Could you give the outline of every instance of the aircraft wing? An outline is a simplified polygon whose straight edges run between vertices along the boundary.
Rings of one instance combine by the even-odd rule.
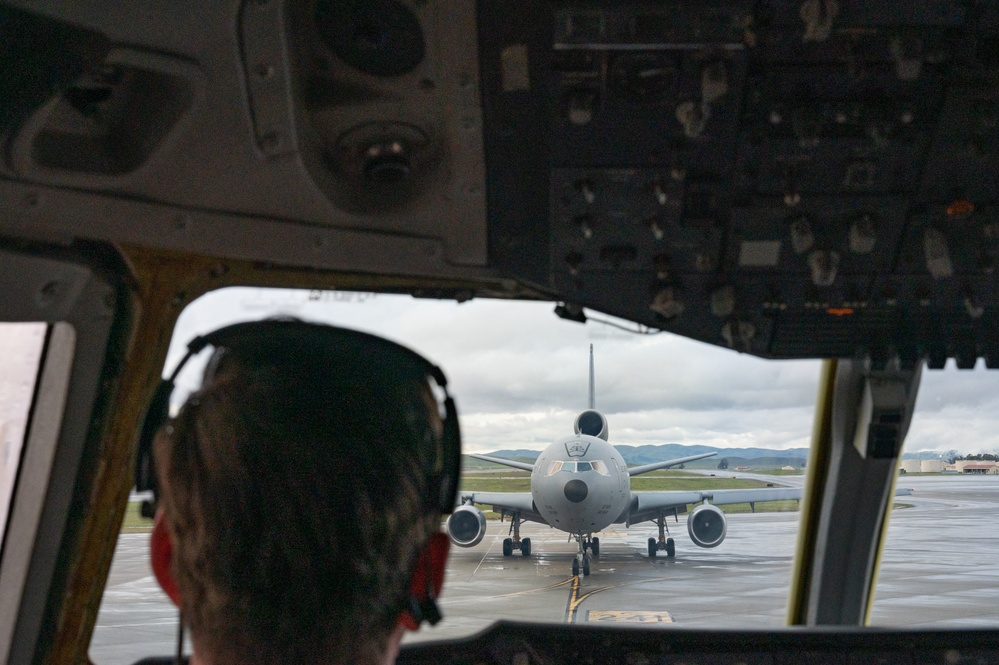
[[[462,491],[459,499],[463,503],[473,502],[472,503],[491,506],[495,512],[503,511],[520,513],[521,518],[547,524],[543,517],[537,512],[530,492],[488,492]]]
[[[688,505],[701,503],[705,501],[718,505],[756,502],[790,500],[800,500],[802,496],[802,488],[792,488],[772,488],[675,491],[643,491],[633,492],[633,498],[627,521],[629,525],[655,518],[662,511],[672,512],[674,508],[679,512],[686,511]]]
[[[709,452],[665,461],[657,462],[645,465],[629,468],[628,472],[630,476],[634,476],[665,468],[682,464],[717,455],[717,452]]]

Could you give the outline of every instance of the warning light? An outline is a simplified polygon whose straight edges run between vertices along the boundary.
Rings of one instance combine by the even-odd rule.
[[[947,207],[946,212],[949,217],[966,217],[974,212],[974,205],[970,200],[964,199],[956,199]]]
[[[848,316],[854,314],[855,310],[852,308],[827,308],[827,314],[835,316]]]

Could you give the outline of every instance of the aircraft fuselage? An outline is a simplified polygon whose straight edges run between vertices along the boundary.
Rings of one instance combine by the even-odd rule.
[[[599,531],[616,522],[627,509],[631,500],[630,479],[626,463],[620,453],[603,439],[585,434],[577,434],[559,439],[547,447],[536,460],[531,478],[531,489],[536,509],[552,527],[574,534],[589,534]]]

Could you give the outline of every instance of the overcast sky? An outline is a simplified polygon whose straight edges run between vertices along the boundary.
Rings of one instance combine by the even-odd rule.
[[[555,317],[552,304],[477,300],[459,304],[449,301],[420,300],[405,296],[323,292],[318,301],[309,300],[309,292],[235,287],[205,295],[184,310],[175,332],[166,368],[172,370],[189,338],[229,323],[286,314],[372,332],[409,346],[443,368],[458,405],[466,453],[521,448],[539,450],[556,438],[571,433],[574,418],[587,404],[588,344],[594,344],[596,372],[596,405],[608,418],[612,443],[636,445],[670,443],[781,449],[809,446],[820,365],[819,361],[766,361],[669,334],[637,335],[592,322],[584,325]],[[916,412],[906,442],[906,451],[930,449],[988,453],[999,449],[999,371],[956,371],[950,362],[944,371],[924,371]],[[180,377],[181,388],[196,388],[201,368],[194,362]]]

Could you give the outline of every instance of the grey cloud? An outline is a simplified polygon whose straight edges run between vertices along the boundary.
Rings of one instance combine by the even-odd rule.
[[[467,449],[481,452],[503,448],[541,448],[556,437],[570,433],[574,416],[586,406],[589,343],[595,346],[597,406],[609,416],[612,439],[619,443],[706,443],[711,445],[768,447],[776,449],[808,446],[819,379],[819,361],[768,361],[667,334],[637,336],[592,323],[586,325],[560,320],[552,314],[553,304],[478,300],[461,304],[396,296],[361,294],[322,294],[318,300],[308,300],[308,293],[262,289],[229,289],[206,296],[182,314],[167,364],[172,368],[189,337],[231,322],[283,313],[373,332],[407,345],[443,367],[458,401]],[[906,449],[951,448],[973,451],[998,449],[999,372],[948,372],[926,372]],[[184,381],[196,386],[196,377]]]

